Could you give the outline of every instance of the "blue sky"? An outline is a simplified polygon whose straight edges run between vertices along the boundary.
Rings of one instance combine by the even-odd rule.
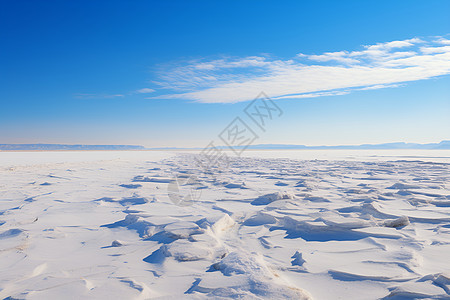
[[[450,138],[450,17],[450,1],[138,1],[137,1],[0,1],[0,143],[39,143],[138,144],[150,147],[167,146],[203,146],[213,139],[237,116],[241,116],[248,102],[264,90],[285,113],[268,125],[266,132],[258,132],[259,138],[255,143],[275,143],[317,145],[376,143],[399,141],[412,142],[436,142]]]

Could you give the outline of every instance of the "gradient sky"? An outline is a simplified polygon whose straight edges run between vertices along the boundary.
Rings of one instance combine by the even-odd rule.
[[[272,143],[318,145],[377,143],[400,141],[426,143],[450,139],[450,1],[156,1],[38,1],[2,0],[0,12],[0,143],[138,144],[150,147],[169,146],[203,147],[212,140],[237,116],[243,116],[243,110],[260,91],[266,92],[284,112],[281,117],[273,120],[255,143]]]

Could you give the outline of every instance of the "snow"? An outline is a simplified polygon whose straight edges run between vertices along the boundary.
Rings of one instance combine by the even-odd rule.
[[[333,150],[328,152],[296,151],[246,151],[243,158],[231,158],[230,167],[215,174],[206,174],[196,166],[191,153],[151,151],[71,152],[0,152],[0,299],[63,299],[68,298],[113,299],[224,299],[231,298],[254,299],[397,299],[413,298],[450,299],[450,152],[378,152]],[[170,194],[185,193],[196,196],[186,203]],[[180,174],[187,178],[196,178],[179,182]],[[183,184],[175,190],[168,187]]]

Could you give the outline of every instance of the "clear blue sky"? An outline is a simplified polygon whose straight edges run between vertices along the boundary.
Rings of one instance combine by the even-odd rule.
[[[155,1],[43,1],[1,0],[0,5],[0,143],[39,143],[138,144],[149,146],[203,146],[213,139],[237,116],[241,116],[244,108],[259,91],[265,91],[285,113],[269,125],[256,143],[274,143],[320,145],[375,143],[399,141],[412,142],[436,142],[450,138],[450,17],[450,1]]]

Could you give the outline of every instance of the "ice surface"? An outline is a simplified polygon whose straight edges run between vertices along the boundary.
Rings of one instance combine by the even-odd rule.
[[[78,299],[150,299],[154,298],[183,299],[383,299],[450,299],[450,163],[448,151],[396,155],[392,152],[319,152],[314,158],[314,151],[281,152],[271,151],[248,151],[243,158],[231,158],[230,167],[214,174],[205,173],[196,166],[191,153],[166,153],[157,151],[0,153],[0,299],[64,299],[71,297]],[[188,205],[175,205],[169,197],[167,188],[178,174],[195,175],[199,183],[192,188],[201,188],[201,196]]]

